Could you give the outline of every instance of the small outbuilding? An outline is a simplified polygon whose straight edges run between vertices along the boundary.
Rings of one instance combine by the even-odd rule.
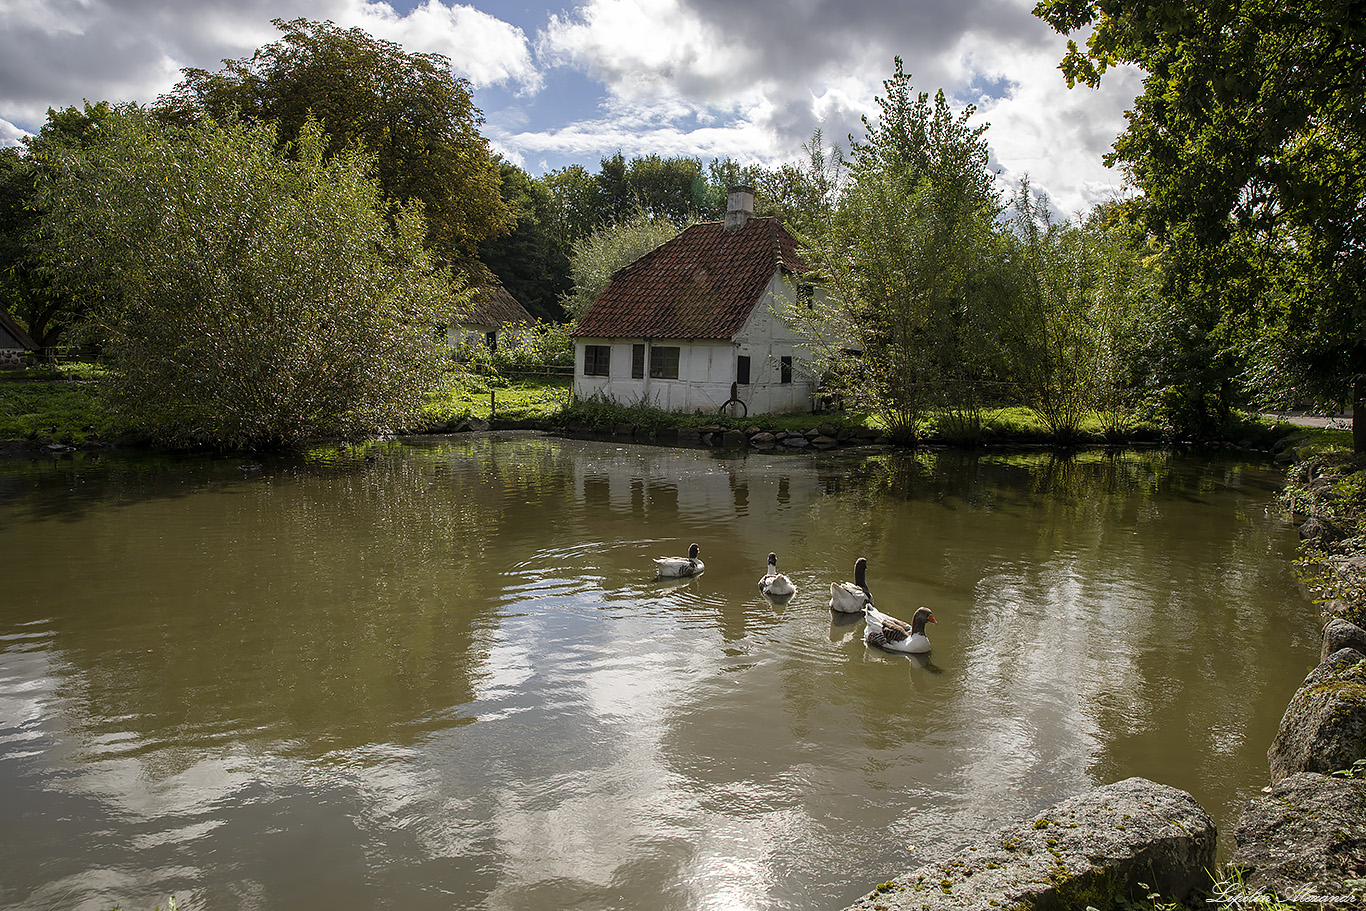
[[[11,316],[5,309],[0,308],[0,369],[20,369],[27,366],[29,353],[37,353],[39,348],[32,338]]]
[[[804,365],[798,337],[778,315],[787,307],[813,306],[818,293],[804,278],[809,269],[799,254],[797,242],[776,218],[754,216],[754,192],[746,186],[731,189],[725,221],[696,224],[617,272],[572,330],[576,359],[574,389],[579,398],[600,397],[626,406],[640,403],[671,412],[716,412],[729,404],[738,413],[804,413],[813,410],[814,379]]]
[[[453,349],[470,344],[482,344],[495,351],[501,341],[511,341],[519,327],[529,326],[536,321],[522,304],[499,283],[495,281],[474,288],[470,310],[460,324],[448,327],[447,338],[449,346]]]

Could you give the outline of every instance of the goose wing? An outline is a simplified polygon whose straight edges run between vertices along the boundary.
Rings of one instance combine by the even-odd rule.
[[[909,638],[912,633],[911,625],[894,617],[885,614],[873,608],[870,604],[866,609],[867,626],[870,635],[876,635],[888,642],[898,642]]]

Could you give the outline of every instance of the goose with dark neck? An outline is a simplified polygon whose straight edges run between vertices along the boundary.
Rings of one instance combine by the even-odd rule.
[[[831,593],[830,608],[835,611],[846,613],[862,613],[865,606],[873,604],[873,598],[866,584],[866,574],[867,562],[864,557],[858,557],[854,567],[854,582],[840,582],[831,584]]]
[[[706,568],[699,558],[699,545],[693,542],[689,548],[689,553],[687,557],[665,557],[655,559],[658,576],[668,578],[689,577],[698,575]]]
[[[931,610],[925,607],[917,609],[910,623],[880,612],[869,603],[865,610],[866,627],[865,640],[868,644],[895,651],[917,654],[928,653],[931,649],[930,642],[924,631],[927,623],[937,623]]]
[[[776,553],[771,552],[768,556],[766,573],[761,577],[758,583],[759,590],[765,595],[774,598],[788,598],[796,594],[796,587],[788,576],[777,571],[777,560]]]

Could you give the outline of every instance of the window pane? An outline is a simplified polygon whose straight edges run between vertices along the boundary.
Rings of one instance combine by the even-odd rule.
[[[780,369],[781,373],[780,382],[784,384],[792,383],[792,356],[782,356],[780,363]]]
[[[679,367],[680,347],[652,347],[650,355],[650,374],[651,378],[677,379],[679,375]]]
[[[631,373],[632,378],[643,378],[645,367],[645,345],[641,344],[633,345],[632,373]]]
[[[608,376],[610,363],[610,346],[586,345],[585,349],[584,366],[584,374],[592,376]]]
[[[751,381],[750,376],[751,364],[751,360],[749,356],[739,356],[737,360],[737,383],[744,385],[748,385]]]

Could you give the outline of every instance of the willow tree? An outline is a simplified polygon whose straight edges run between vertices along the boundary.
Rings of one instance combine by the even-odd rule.
[[[560,304],[573,321],[579,319],[608,285],[614,273],[676,236],[681,229],[680,225],[664,217],[652,215],[642,210],[638,211],[618,222],[607,225],[574,243],[571,259],[572,290],[561,298]]]
[[[461,300],[425,251],[420,205],[401,206],[391,212],[371,174],[372,161],[357,151],[328,156],[321,126],[307,122],[283,155],[273,125],[200,122],[186,129],[170,128],[133,106],[124,106],[103,122],[100,140],[59,155],[38,190],[44,215],[40,233],[46,266],[67,289],[89,301],[103,329],[112,375],[106,390],[114,409],[156,441],[177,445],[279,446],[315,437],[356,437],[404,427],[416,418],[426,393],[438,383],[443,358],[434,342],[437,326],[450,321]]]
[[[828,224],[812,233],[808,254],[824,282],[827,307],[793,313],[827,382],[851,402],[875,411],[896,438],[914,442],[931,410],[944,410],[971,426],[995,352],[996,304],[985,278],[994,246],[994,219],[1002,207],[987,164],[986,125],[972,125],[973,106],[954,115],[943,93],[915,92],[899,58],[874,121],[864,118],[865,141],[851,143],[850,173],[838,206]]]

